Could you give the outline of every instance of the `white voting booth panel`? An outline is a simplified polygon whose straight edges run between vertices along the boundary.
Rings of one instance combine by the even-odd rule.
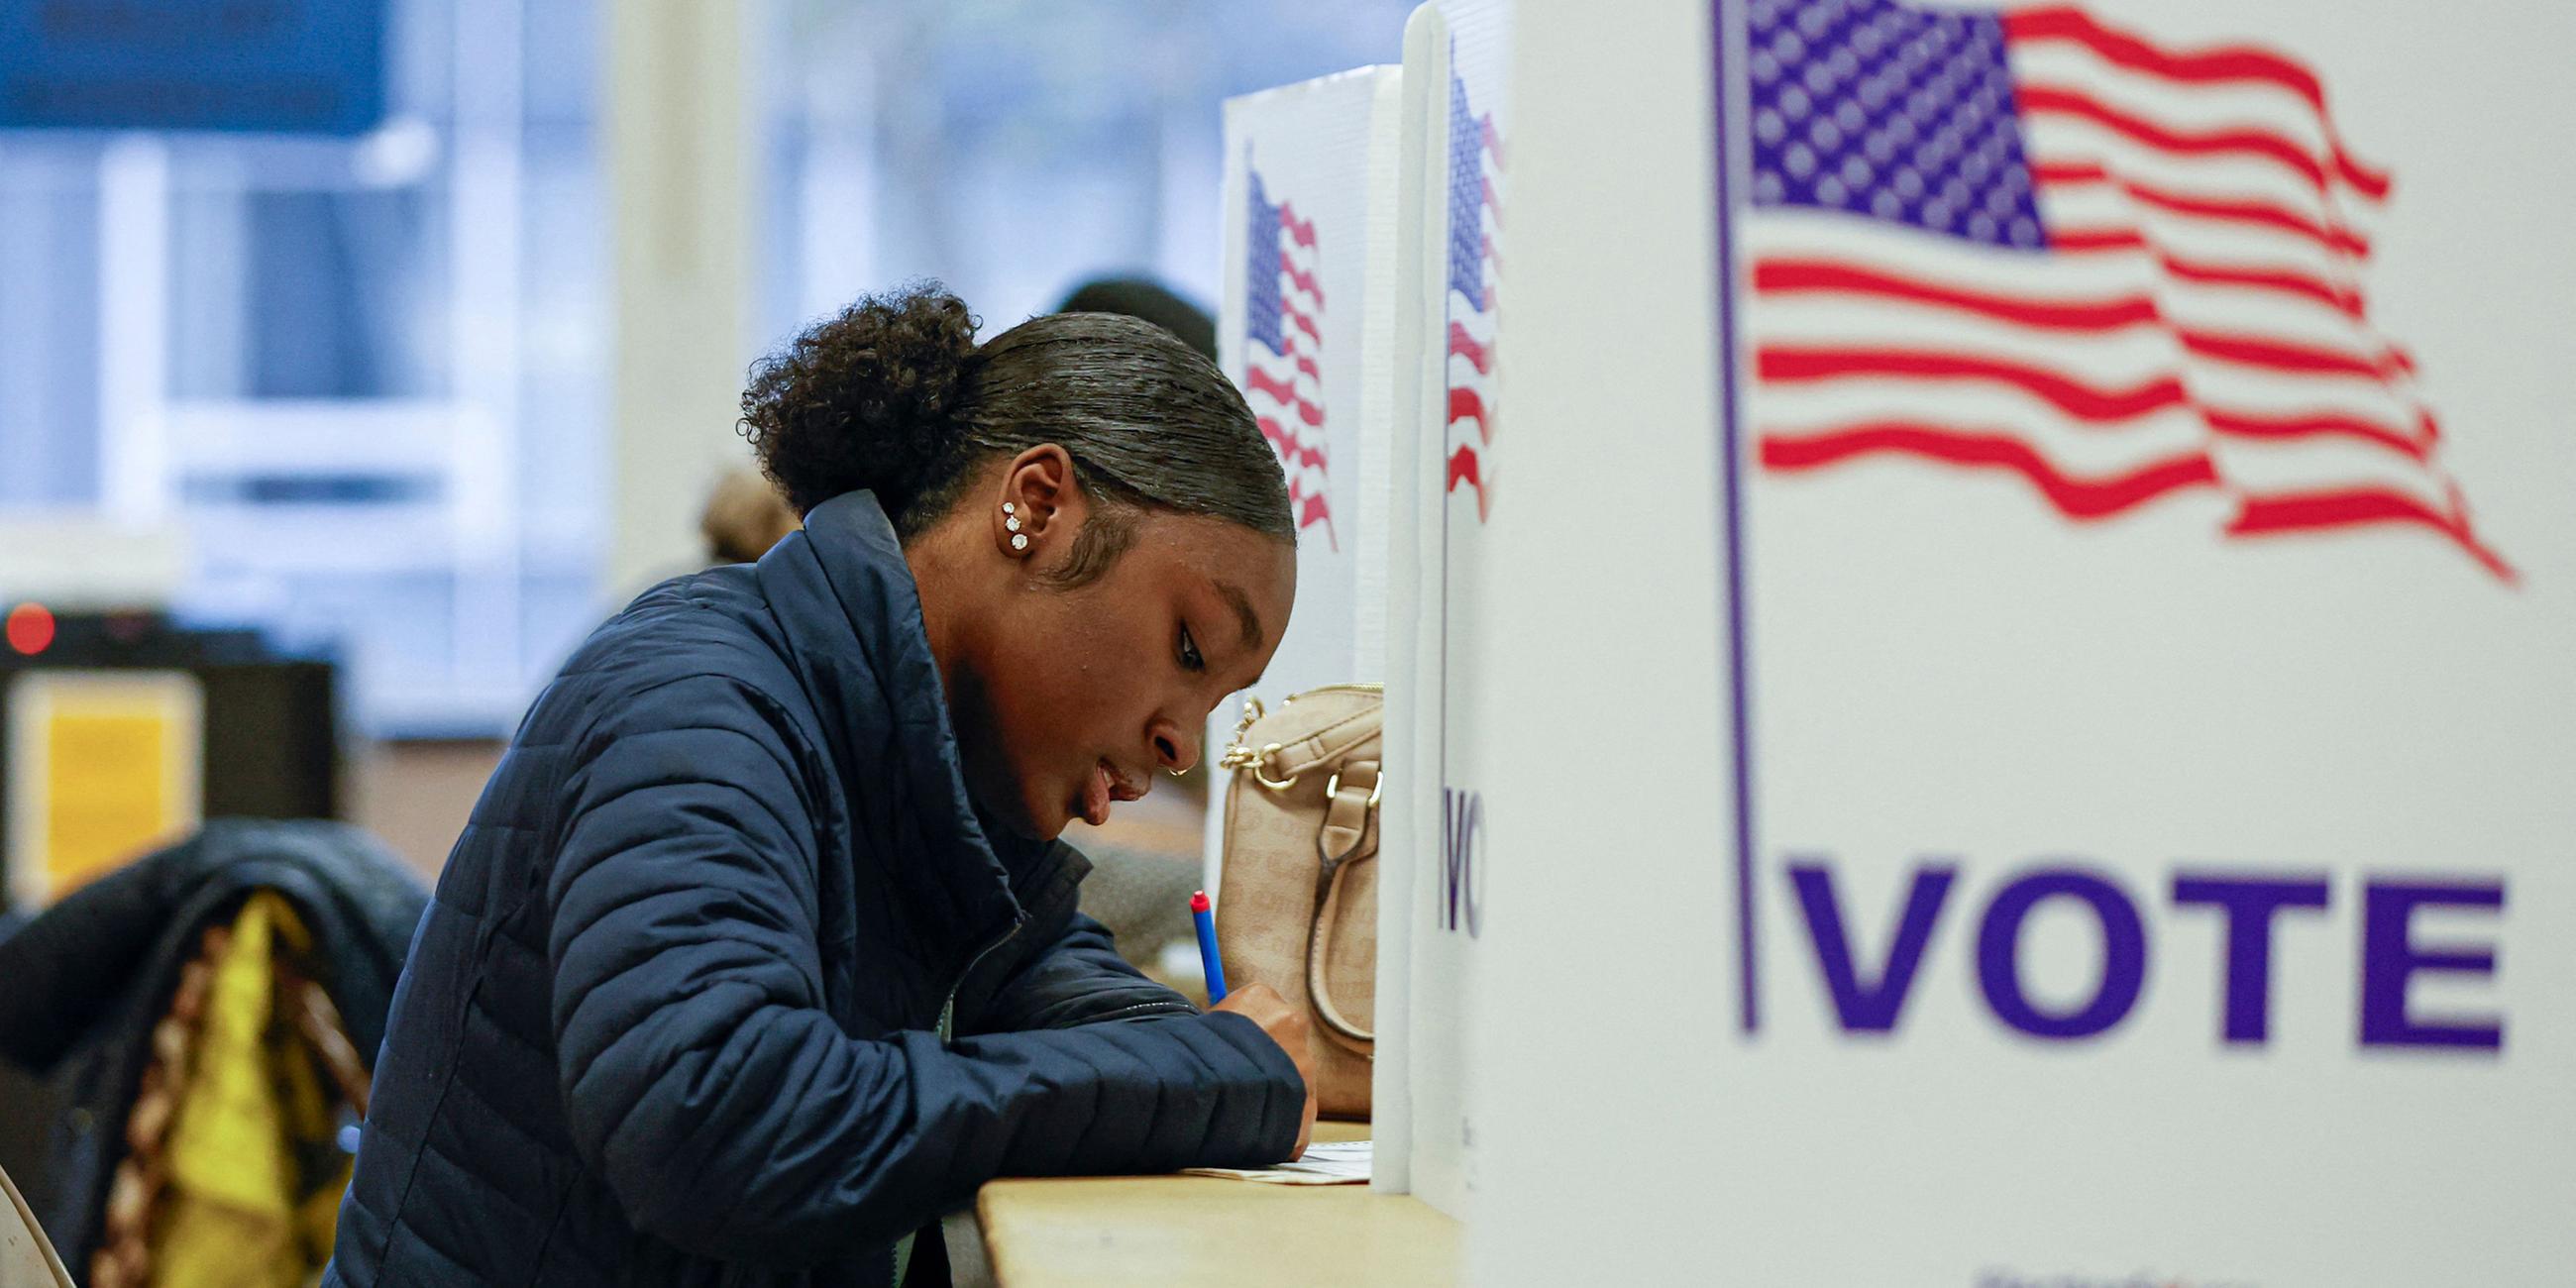
[[[1324,685],[1387,680],[1390,654],[1389,577],[1412,504],[1393,492],[1394,457],[1410,421],[1399,362],[1399,209],[1403,69],[1388,65],[1357,70],[1228,100],[1224,106],[1223,243],[1226,273],[1219,328],[1221,365],[1242,391],[1286,470],[1299,531],[1299,587],[1293,619],[1256,695],[1273,708],[1290,695]],[[1373,1019],[1381,1069],[1405,1067],[1404,921],[1399,915],[1379,948],[1393,975],[1380,983]],[[1399,1191],[1406,1187],[1406,1083],[1400,1079],[1372,1095],[1380,1147],[1374,1184]],[[1209,888],[1220,890],[1227,776],[1212,780],[1206,851]],[[1381,829],[1381,890],[1403,891],[1410,855]],[[1211,761],[1228,743],[1242,709],[1230,701],[1212,715],[1206,743]]]
[[[1399,1040],[1378,1050],[1375,1136],[1397,1166],[1380,1170],[1380,1189],[1406,1188],[1447,1213],[1465,1217],[1476,1172],[1475,1071],[1466,1052],[1482,918],[1483,771],[1488,755],[1469,696],[1481,685],[1482,622],[1478,579],[1497,482],[1500,253],[1510,5],[1491,1],[1423,5],[1408,24],[1405,53],[1400,258],[1399,403],[1410,410],[1394,461],[1395,512],[1388,759],[1391,783],[1382,821],[1385,851],[1395,859],[1381,880],[1379,995],[1403,997]]]
[[[1222,198],[1224,281],[1219,320],[1220,365],[1237,383],[1287,473],[1299,538],[1299,584],[1293,618],[1256,695],[1274,708],[1284,696],[1328,684],[1382,681],[1386,664],[1389,471],[1394,419],[1395,236],[1400,68],[1366,68],[1227,100],[1223,106],[1224,174]],[[1207,838],[1208,881],[1219,884],[1226,778],[1213,779]],[[1212,714],[1206,743],[1210,761],[1227,745],[1241,708],[1229,701]]]
[[[1485,751],[1483,826],[1475,856],[1482,892],[1469,1046],[1478,1128],[1469,1281],[1481,1285],[1718,1284],[1716,1248],[1732,1217],[1716,1205],[1729,1054],[1725,720],[1720,649],[1723,508],[1716,460],[1706,15],[1681,4],[1641,3],[1603,9],[1530,4],[1515,13],[1506,296],[1497,477],[1481,571],[1484,688],[1473,697]]]
[[[1393,418],[1394,232],[1400,68],[1370,67],[1229,100],[1223,106],[1225,281],[1219,327],[1220,364],[1238,384],[1284,465],[1299,533],[1300,574],[1295,615],[1263,684],[1278,694],[1383,676],[1386,631],[1387,463]]]
[[[1268,698],[1350,678],[1388,679],[1387,791],[1382,813],[1374,1184],[1464,1214],[1473,1143],[1466,1038],[1481,889],[1473,870],[1481,825],[1480,748],[1467,695],[1477,683],[1476,569],[1492,498],[1499,207],[1508,31],[1503,3],[1425,4],[1408,24],[1404,68],[1373,68],[1232,100],[1226,105],[1228,289],[1221,324],[1223,359],[1283,456],[1301,523],[1298,617],[1263,683]],[[1211,881],[1222,846],[1222,798],[1210,812]],[[1231,730],[1234,711],[1222,710],[1210,743]]]
[[[2576,951],[2576,505],[2576,440],[2558,422],[2576,396],[2576,266],[2563,229],[2576,171],[2527,141],[2576,107],[2553,61],[2576,33],[2562,10],[2126,0],[2004,11],[1829,0],[1655,1],[1598,13],[1522,11],[1515,40],[1508,478],[1545,480],[1543,514],[1506,487],[1490,519],[1483,726],[1493,745],[1476,1020],[1480,1165],[1471,1247],[1477,1282],[2046,1285],[2565,1283],[2576,1260]]]

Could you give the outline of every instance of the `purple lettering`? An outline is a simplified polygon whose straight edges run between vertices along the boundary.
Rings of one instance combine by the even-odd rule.
[[[2493,976],[2496,962],[2493,946],[2484,944],[2444,949],[2419,949],[2411,938],[2411,919],[2416,909],[2425,905],[2502,910],[2505,901],[2503,883],[2499,881],[2445,883],[2373,881],[2365,889],[2359,1042],[2364,1046],[2444,1047],[2500,1052],[2502,1044],[2502,1018],[2418,1020],[2409,1012],[2407,994],[2410,977],[2419,972],[2443,971]]]
[[[1440,914],[1443,929],[1455,931],[1463,925],[1470,939],[1478,936],[1480,925],[1480,903],[1475,861],[1475,848],[1482,822],[1481,793],[1444,787],[1443,841],[1445,902]]]
[[[2267,1039],[2272,929],[2275,914],[2282,908],[2324,909],[2328,906],[2329,888],[2324,878],[2276,879],[2195,874],[2175,876],[2171,897],[2177,906],[2208,905],[2220,908],[2226,925],[2223,990],[2223,1040],[2229,1043],[2262,1045]]]
[[[2046,869],[2023,875],[2000,889],[1987,907],[1979,932],[1978,967],[1980,984],[1991,1009],[2006,1024],[2029,1035],[2054,1041],[2094,1037],[2119,1023],[2133,1008],[2144,985],[2146,945],[2144,928],[2134,903],[2114,883],[2098,875],[2076,869]],[[2060,1015],[2041,1011],[2024,994],[2018,966],[2019,935],[2026,917],[2042,900],[2060,897],[2079,899],[2091,909],[2103,933],[2103,970],[2094,996],[2078,1008]]]
[[[1895,1028],[1940,910],[1958,871],[1954,866],[1934,866],[1918,869],[1885,961],[1870,984],[1862,982],[1856,969],[1830,870],[1819,863],[1792,863],[1789,868],[1821,970],[1843,1028],[1849,1032],[1891,1032]]]

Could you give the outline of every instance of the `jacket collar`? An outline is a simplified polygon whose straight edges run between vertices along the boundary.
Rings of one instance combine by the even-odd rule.
[[[892,807],[896,835],[910,834],[917,845],[909,855],[885,856],[891,877],[923,913],[952,921],[967,935],[987,935],[1028,918],[1027,907],[1043,907],[1077,882],[1090,865],[1067,845],[1018,837],[983,820],[969,795],[941,676],[927,637],[917,587],[890,521],[872,492],[856,490],[814,507],[801,531],[786,538],[759,561],[757,576],[787,639],[789,658],[813,701],[853,808],[884,800]]]

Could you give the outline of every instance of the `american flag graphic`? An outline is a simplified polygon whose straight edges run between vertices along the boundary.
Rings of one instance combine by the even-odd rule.
[[[1288,202],[1271,203],[1259,172],[1249,174],[1249,226],[1247,244],[1247,345],[1243,385],[1260,429],[1279,454],[1286,472],[1292,511],[1300,531],[1320,524],[1336,549],[1329,504],[1324,400],[1319,360],[1324,300],[1317,276],[1317,239],[1314,223],[1299,217]]]
[[[2410,355],[2373,325],[2363,280],[2392,177],[2353,155],[2334,126],[2318,74],[2288,55],[2248,45],[2174,51],[2066,5],[1990,11],[1917,9],[1887,0],[1752,0],[1749,10],[1753,210],[1742,231],[1751,273],[1752,423],[1764,469],[1792,473],[1888,458],[2015,475],[2069,521],[2103,521],[2184,493],[2223,498],[2226,536],[2243,538],[2400,525],[2439,535],[2506,582],[2513,570],[2475,534],[2461,492],[2437,460],[2440,435]]]
[[[1499,146],[1491,112],[1474,113],[1463,80],[1451,76],[1448,274],[1446,297],[1447,361],[1447,491],[1453,493],[1462,485],[1475,489],[1480,522],[1489,512],[1493,473],[1490,447],[1494,430],[1495,251],[1500,163]]]

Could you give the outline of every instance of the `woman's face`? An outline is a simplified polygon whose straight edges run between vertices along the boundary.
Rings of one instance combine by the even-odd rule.
[[[959,733],[971,781],[986,808],[1018,813],[1012,821],[1033,837],[1053,838],[1076,818],[1100,824],[1115,802],[1142,797],[1160,773],[1197,764],[1208,716],[1222,698],[1256,684],[1282,637],[1294,602],[1295,546],[1225,520],[1152,511],[1135,517],[1134,542],[1098,578],[1071,590],[1059,589],[1044,580],[1068,558],[1077,528],[1065,522],[1088,508],[1078,504],[1053,511],[1006,592],[998,595],[970,681]]]

